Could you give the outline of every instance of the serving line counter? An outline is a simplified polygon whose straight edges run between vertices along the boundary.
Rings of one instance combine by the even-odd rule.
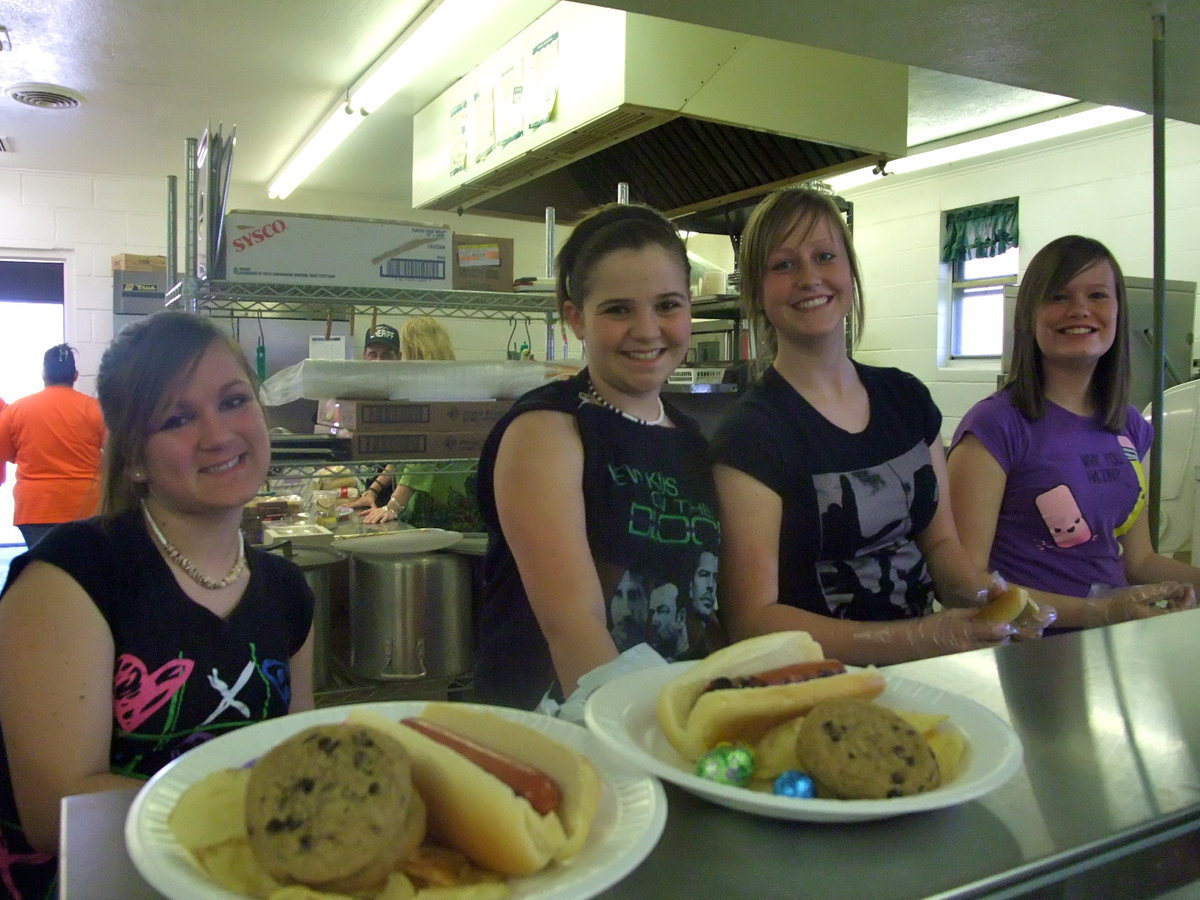
[[[1038,896],[1163,896],[1184,884],[1200,884],[1200,689],[1195,663],[1200,642],[1200,609],[1027,643],[893,666],[886,671],[970,697],[1011,723],[1024,745],[1024,765],[1010,782],[980,799],[956,807],[864,823],[816,825],[761,817],[720,807],[667,784],[669,807],[665,830],[656,848],[631,874],[599,896],[619,900],[686,895],[690,898],[856,897],[873,898],[1013,896],[1035,891]],[[62,862],[66,898],[155,896],[140,880],[117,840],[133,791],[65,799]],[[106,840],[108,852],[94,852]]]

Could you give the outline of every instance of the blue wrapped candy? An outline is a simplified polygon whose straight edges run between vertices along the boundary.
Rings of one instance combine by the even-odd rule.
[[[815,797],[815,788],[812,778],[807,774],[794,770],[782,772],[775,780],[773,786],[773,791],[776,795],[808,799]]]
[[[738,744],[723,743],[716,746],[697,761],[695,772],[700,777],[722,784],[737,786],[745,786],[753,774],[755,767],[755,760],[753,752],[748,746]]]

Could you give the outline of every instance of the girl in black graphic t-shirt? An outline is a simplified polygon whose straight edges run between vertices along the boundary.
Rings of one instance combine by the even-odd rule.
[[[939,434],[941,416],[923,385],[905,372],[859,365],[846,352],[846,321],[853,316],[855,336],[862,332],[863,316],[857,262],[845,223],[830,197],[806,189],[780,191],[761,202],[744,229],[740,244],[743,311],[757,335],[760,364],[769,365],[719,428],[713,448],[723,530],[722,614],[733,638],[787,629],[810,631],[828,655],[852,663],[890,663],[1006,642],[1014,629],[973,620],[971,607],[984,601],[991,586],[987,573],[976,570],[958,540],[945,496],[945,460]],[[949,610],[930,615],[935,595]]]
[[[682,360],[690,342],[689,265],[682,240],[666,219],[648,207],[615,204],[596,211],[577,226],[559,254],[557,290],[561,315],[586,347],[588,366],[576,375],[525,394],[494,429],[480,458],[477,493],[489,534],[475,676],[476,697],[484,701],[531,708],[547,691],[569,696],[581,676],[636,644],[647,643],[670,659],[704,656],[715,619],[712,592],[693,590],[693,584],[703,584],[719,549],[719,528],[706,444],[695,423],[661,399],[661,387]]]

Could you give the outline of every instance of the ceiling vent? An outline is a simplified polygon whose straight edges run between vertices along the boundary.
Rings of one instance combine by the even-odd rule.
[[[10,85],[3,92],[17,102],[40,109],[72,109],[80,106],[83,101],[82,95],[68,88],[52,84],[27,82]]]

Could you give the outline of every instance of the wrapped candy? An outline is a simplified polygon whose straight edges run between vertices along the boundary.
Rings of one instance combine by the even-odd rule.
[[[815,797],[815,788],[812,778],[803,772],[793,770],[782,772],[773,782],[773,791],[775,795],[809,799]]]
[[[697,762],[695,771],[698,776],[717,783],[738,786],[745,786],[753,774],[755,767],[755,759],[752,749],[742,744],[721,743],[702,756]]]

